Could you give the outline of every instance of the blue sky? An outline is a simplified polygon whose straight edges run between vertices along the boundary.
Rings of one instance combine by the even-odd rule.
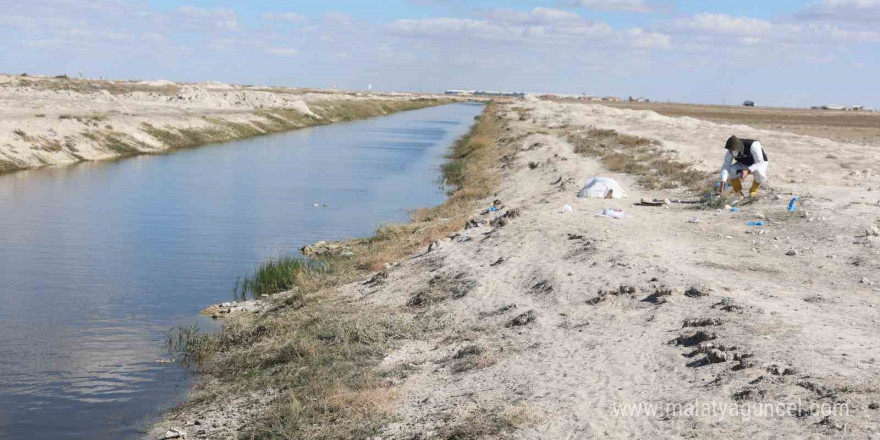
[[[11,73],[82,73],[86,76],[191,81],[214,80],[238,83],[364,89],[371,83],[376,89],[438,91],[448,88],[463,88],[649,97],[658,100],[733,104],[750,98],[766,105],[804,106],[832,103],[880,106],[880,91],[872,85],[880,70],[880,0],[735,1],[657,0],[415,0],[294,2],[275,0],[31,0],[6,5],[0,20],[0,70]]]

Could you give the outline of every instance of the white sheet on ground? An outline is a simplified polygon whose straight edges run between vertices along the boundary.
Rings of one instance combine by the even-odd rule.
[[[609,191],[611,191],[611,198],[622,198],[626,196],[625,192],[618,182],[612,179],[603,177],[598,177],[590,180],[578,194],[578,198],[605,198],[609,195]]]

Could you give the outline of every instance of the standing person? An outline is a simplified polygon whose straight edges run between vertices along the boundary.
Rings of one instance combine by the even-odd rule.
[[[759,187],[766,181],[769,163],[766,153],[758,140],[742,139],[732,135],[727,141],[725,145],[726,152],[721,174],[720,192],[725,192],[728,182],[733,188],[734,192],[742,195],[743,183],[748,175],[753,175],[753,182],[749,191],[749,197],[756,197]]]

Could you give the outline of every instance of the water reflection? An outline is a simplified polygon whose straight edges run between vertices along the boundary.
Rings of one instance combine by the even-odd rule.
[[[451,105],[347,124],[336,125],[173,153],[0,176],[0,322],[5,336],[0,339],[0,439],[134,438],[144,417],[177,400],[189,386],[179,368],[155,363],[163,354],[163,336],[170,326],[192,324],[201,306],[230,299],[234,279],[267,257],[290,253],[313,241],[365,235],[381,222],[406,220],[406,210],[440,202],[444,195],[437,189],[437,169],[447,148],[467,130],[481,106]],[[314,208],[313,203],[326,203],[328,207]]]

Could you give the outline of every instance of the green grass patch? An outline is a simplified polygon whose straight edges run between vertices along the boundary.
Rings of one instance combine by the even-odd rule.
[[[431,242],[462,229],[482,199],[492,195],[500,185],[499,159],[513,148],[504,149],[496,141],[500,132],[495,105],[490,105],[469,134],[454,146],[449,159],[457,162],[456,186],[444,204],[414,212],[411,224],[380,226],[373,237],[347,241],[343,247],[354,255],[317,257],[316,261],[287,257],[268,261],[237,283],[234,290],[238,299],[294,290],[295,294],[270,297],[272,310],[260,315],[244,313],[229,317],[219,335],[196,336],[188,329],[174,334],[179,360],[213,376],[216,380],[199,398],[205,402],[238,394],[264,390],[283,390],[282,395],[264,409],[262,416],[249,422],[248,427],[239,433],[240,438],[325,440],[375,437],[387,421],[396,396],[376,368],[389,350],[402,340],[414,338],[424,331],[406,308],[388,308],[367,304],[336,293],[335,287],[359,280],[411,255]],[[505,432],[513,425],[505,421],[493,420],[488,426],[473,427],[459,426],[460,434],[490,435]]]
[[[265,295],[271,295],[291,290],[297,287],[300,279],[310,276],[318,276],[326,271],[326,264],[312,260],[286,256],[269,260],[259,265],[254,272],[246,275],[238,280],[234,287],[234,296],[238,299],[245,300],[249,297],[255,299]]]
[[[611,171],[632,174],[639,177],[639,183],[649,189],[670,189],[682,187],[694,192],[704,192],[711,189],[711,174],[696,169],[691,165],[678,160],[670,153],[663,149],[658,141],[634,136],[620,134],[616,130],[591,128],[584,133],[573,134],[568,137],[577,153],[597,158]]]

